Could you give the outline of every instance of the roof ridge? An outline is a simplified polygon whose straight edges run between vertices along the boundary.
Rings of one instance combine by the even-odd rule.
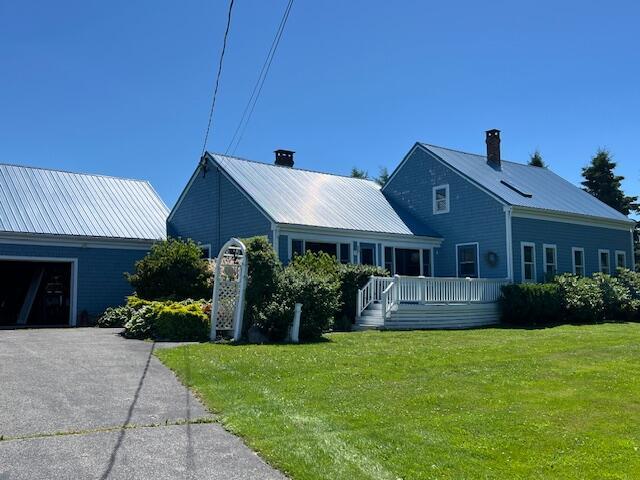
[[[276,168],[285,168],[289,170],[296,171],[300,171],[319,174],[362,181],[366,181],[377,185],[375,181],[371,179],[367,178],[362,178],[354,177],[347,175],[319,171],[306,168],[286,167],[274,164],[245,158],[232,155],[228,155],[220,153],[207,151],[210,155],[214,156],[219,156],[232,159],[266,166]]]
[[[486,155],[479,154],[465,151],[457,149],[450,148],[424,142],[418,142],[422,145],[429,147],[433,147],[451,151],[454,152],[480,157],[486,160]],[[501,162],[504,162],[521,166],[527,167],[540,168],[535,166],[509,160],[501,159]],[[543,167],[550,171],[552,171],[546,167]]]
[[[88,173],[66,170],[54,168],[38,167],[39,166],[25,165],[17,164],[5,162],[0,162],[0,166],[5,166],[35,170],[55,172],[61,173],[65,173],[73,175],[98,177],[105,178],[110,178],[114,179],[121,180],[133,181],[143,183],[149,183],[149,181],[145,179],[139,179],[127,177],[123,177],[111,175],[92,173]]]

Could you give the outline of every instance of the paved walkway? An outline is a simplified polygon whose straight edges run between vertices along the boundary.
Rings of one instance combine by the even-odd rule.
[[[217,425],[200,403],[152,354],[155,348],[163,348],[170,345],[120,339],[115,329],[75,329],[0,330],[0,480],[32,479],[184,479],[285,479],[280,473],[271,468],[237,438]]]

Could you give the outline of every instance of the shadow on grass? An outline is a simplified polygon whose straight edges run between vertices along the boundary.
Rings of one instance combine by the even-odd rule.
[[[505,322],[490,327],[488,328],[519,330],[540,330],[551,329],[564,326],[577,326],[575,327],[584,326],[602,325],[615,324],[629,324],[638,323],[638,321],[624,320],[619,321],[617,320],[603,320],[605,321],[591,322],[571,322],[567,321],[563,322],[546,323],[542,324],[526,325]]]

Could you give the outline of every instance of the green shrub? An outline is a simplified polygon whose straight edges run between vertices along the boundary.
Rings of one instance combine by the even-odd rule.
[[[155,338],[155,322],[157,311],[157,305],[146,305],[132,312],[131,318],[125,323],[122,334],[125,338],[134,339],[144,339]]]
[[[127,306],[122,306],[118,307],[111,307],[107,308],[97,321],[97,326],[103,328],[123,327],[127,321],[129,321],[133,312],[131,308]]]
[[[181,240],[169,238],[168,240],[156,243],[144,258],[135,263],[135,274],[125,274],[128,280],[135,290],[138,297],[142,299],[153,300],[163,299],[180,300],[191,298],[207,298],[211,297],[212,276],[209,262],[201,257],[201,250],[192,240]]]
[[[357,294],[358,290],[365,286],[371,276],[379,276],[384,277],[389,276],[389,272],[383,268],[374,266],[353,264],[339,265],[338,274],[339,276],[341,301],[342,305],[336,316],[334,324],[334,330],[341,331],[349,331],[355,319],[356,313]]]
[[[614,320],[625,321],[633,319],[637,309],[637,305],[632,296],[630,289],[621,281],[616,277],[600,273],[596,273],[593,277],[601,292],[603,300],[604,318],[608,320]]]
[[[335,257],[323,252],[319,252],[315,253],[307,250],[303,255],[295,255],[288,267],[302,273],[324,277],[334,281],[339,281],[339,274],[340,264]]]
[[[632,298],[636,300],[640,300],[640,273],[626,269],[618,269],[616,278],[620,281],[619,282],[629,289],[630,294]]]
[[[155,321],[155,327],[154,331],[156,339],[172,341],[205,341],[209,339],[210,319],[203,311],[201,305],[194,303],[186,305],[179,303],[164,305],[157,309],[154,317]]]
[[[510,284],[502,287],[502,297],[500,301],[503,321],[508,323],[529,326],[554,324],[563,321],[564,315],[560,295],[559,285],[552,283],[545,284]]]
[[[604,319],[604,302],[602,292],[598,284],[594,279],[586,277],[580,277],[570,274],[563,274],[555,278],[554,281],[559,286],[559,290],[566,319],[571,322],[580,323],[590,323],[600,321]]]
[[[259,236],[242,240],[247,249],[248,273],[248,278],[245,295],[245,309],[243,327],[245,333],[252,325],[261,323],[264,318],[267,305],[270,304],[278,288],[278,275],[283,268],[266,236]]]

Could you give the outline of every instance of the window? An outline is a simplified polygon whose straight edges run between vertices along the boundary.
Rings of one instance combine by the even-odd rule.
[[[340,246],[340,262],[344,264],[350,263],[350,244],[348,243],[341,243]]]
[[[423,249],[422,252],[422,275],[426,277],[430,277],[432,276],[431,265],[431,250],[429,249]]]
[[[373,246],[362,246],[361,244],[360,251],[360,264],[365,265],[375,265],[375,255]]]
[[[522,242],[521,245],[522,271],[522,282],[536,282],[536,270],[535,247],[535,243]]]
[[[544,267],[545,279],[548,280],[552,279],[557,273],[557,249],[556,245],[543,244],[544,260]]]
[[[439,214],[448,213],[450,208],[449,197],[449,184],[433,187],[433,214]]]
[[[211,249],[210,245],[200,245],[201,254],[201,258],[206,259],[210,259],[211,257]]]
[[[385,247],[384,251],[385,263],[385,268],[391,275],[395,274],[394,263],[394,248],[392,247]]]
[[[478,254],[479,245],[475,242],[470,244],[460,244],[456,246],[457,267],[458,277],[470,277],[475,278],[479,277]]]
[[[626,268],[626,252],[624,251],[617,251],[615,252],[616,256],[616,267],[619,268]]]
[[[610,251],[603,249],[598,250],[599,266],[599,270],[601,273],[610,274]]]
[[[585,272],[584,259],[584,248],[572,247],[572,254],[573,272],[575,275],[584,276]]]
[[[293,241],[292,239],[292,257],[293,257],[297,255],[303,255],[304,253],[304,245],[303,240],[298,240],[294,239]]]
[[[337,258],[337,244],[333,243],[307,241],[306,241],[305,242],[305,252],[310,251],[316,253],[322,252]]]

